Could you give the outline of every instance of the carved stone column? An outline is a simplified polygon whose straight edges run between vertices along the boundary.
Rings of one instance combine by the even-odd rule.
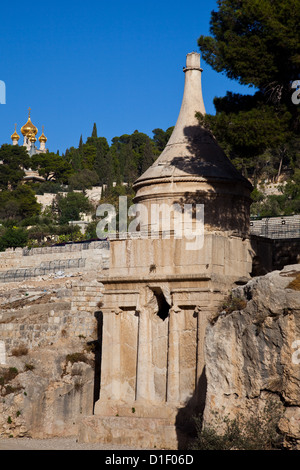
[[[201,375],[203,371],[204,365],[204,338],[206,325],[204,320],[204,323],[201,318],[201,310],[200,306],[196,306],[195,310],[194,311],[197,316],[197,347],[196,370],[196,388]]]
[[[174,306],[169,310],[169,336],[168,359],[167,384],[167,402],[178,403],[180,400],[180,371],[179,352],[180,334],[178,322],[178,315],[181,311],[178,307]]]
[[[205,338],[205,334],[207,323],[207,319],[211,313],[209,311],[201,309],[198,305],[195,309],[195,313],[197,314],[197,353],[196,376],[196,391],[198,406],[203,407],[205,406],[207,384],[205,372],[204,342]]]
[[[103,399],[118,400],[121,398],[120,379],[121,370],[120,357],[120,310],[103,310],[103,333],[102,356],[101,385],[101,396]]]
[[[137,364],[136,393],[136,400],[142,400],[151,401],[152,395],[151,391],[153,386],[151,379],[153,375],[152,368],[152,333],[150,315],[149,309],[145,307],[140,309],[139,314],[138,341]]]

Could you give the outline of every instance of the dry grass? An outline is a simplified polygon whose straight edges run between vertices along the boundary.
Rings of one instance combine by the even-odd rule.
[[[6,395],[20,391],[22,388],[20,385],[16,386],[12,386],[12,385],[8,383],[15,378],[18,374],[19,373],[17,369],[13,367],[10,367],[10,368],[3,371],[2,372],[0,376],[0,395],[3,397],[7,396]]]
[[[18,357],[23,356],[28,354],[28,350],[27,346],[22,344],[22,345],[19,346],[15,348],[13,348],[11,352],[12,356]]]
[[[295,290],[300,291],[300,271],[296,276],[294,280],[290,282],[286,288],[292,289]]]
[[[231,292],[222,302],[217,312],[209,318],[209,322],[213,325],[221,315],[227,315],[235,311],[240,311],[244,309],[247,305],[247,302],[243,299],[233,296]]]
[[[3,371],[0,377],[0,384],[3,385],[4,385],[15,378],[18,374],[18,370],[16,368],[12,367],[11,367],[8,369]]]
[[[77,352],[69,354],[66,357],[66,362],[71,362],[69,363],[73,364],[77,362],[83,362],[88,363],[89,361],[84,352]]]

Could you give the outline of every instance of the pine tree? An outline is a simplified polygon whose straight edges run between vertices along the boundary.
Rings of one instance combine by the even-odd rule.
[[[94,143],[96,146],[96,153],[94,161],[94,165],[93,169],[97,172],[100,181],[102,184],[106,177],[106,156],[109,151],[109,146],[105,137],[98,137]]]
[[[143,154],[140,160],[139,173],[142,174],[152,165],[155,159],[153,152],[153,148],[150,139],[147,141],[145,145]]]
[[[212,11],[210,25],[210,32],[212,36],[200,36],[198,42],[203,58],[216,71],[225,73],[229,78],[237,80],[242,84],[254,86],[266,94],[271,101],[291,104],[291,81],[298,79],[300,64],[300,46],[299,37],[300,7],[299,0],[218,0],[218,11]]]
[[[283,147],[300,133],[300,109],[292,103],[291,81],[298,79],[300,64],[299,23],[300,19],[300,0],[226,0],[217,0],[218,10],[212,12],[210,23],[210,36],[200,36],[198,43],[204,60],[215,70],[222,73],[244,85],[256,87],[257,91],[253,96],[228,93],[224,98],[215,98],[216,116],[200,116],[200,122],[210,128],[224,150],[236,166],[247,176],[257,180],[268,171],[272,178],[281,173],[285,159],[277,157],[278,149]]]
[[[135,180],[138,176],[136,161],[134,152],[132,146],[132,144],[131,139],[128,144],[124,146],[124,181],[131,185]]]

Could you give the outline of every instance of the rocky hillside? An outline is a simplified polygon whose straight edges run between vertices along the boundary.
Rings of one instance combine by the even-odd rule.
[[[0,437],[27,437],[43,438],[57,436],[73,436],[77,434],[79,422],[82,416],[93,414],[93,410],[95,371],[94,370],[95,354],[93,338],[97,339],[96,328],[96,320],[93,314],[85,310],[78,312],[72,308],[71,297],[74,302],[78,301],[77,290],[85,302],[84,284],[81,277],[55,278],[48,277],[45,281],[35,279],[18,283],[0,284],[0,339],[5,341],[7,349],[6,353],[2,352],[0,370]],[[87,285],[92,286],[94,281],[88,280]]]
[[[95,386],[96,381],[94,360],[100,360],[88,346],[97,343],[97,322],[94,314],[95,306],[101,295],[97,281],[75,277],[63,279],[32,280],[18,284],[4,284],[0,290],[0,332],[8,348],[0,369],[0,437],[15,437],[28,436],[38,438],[77,435],[82,417],[91,415],[96,391]],[[285,448],[300,449],[300,263],[253,279],[246,284],[235,288],[216,316],[211,318],[207,328],[205,345],[207,388],[206,403],[204,413],[204,426],[219,426],[221,433],[227,416],[231,418],[242,416],[247,420],[257,416],[268,407],[267,419],[277,419],[276,424]]]
[[[206,358],[207,394],[204,416],[204,426],[218,426],[220,433],[224,428],[224,417],[232,418],[239,415],[246,419],[256,416],[270,405],[266,417],[271,418],[276,409],[278,417],[278,426],[285,448],[300,449],[300,264],[285,267],[282,271],[274,271],[264,276],[255,278],[243,286],[234,289],[216,317],[212,318],[207,329],[205,350]],[[215,419],[223,416],[222,422]]]

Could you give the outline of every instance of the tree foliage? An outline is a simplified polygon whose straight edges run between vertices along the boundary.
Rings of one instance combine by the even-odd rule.
[[[263,410],[257,410],[256,414],[244,415],[238,412],[235,418],[231,418],[227,415],[223,416],[216,412],[210,425],[203,425],[202,417],[195,417],[196,437],[189,446],[191,450],[273,450],[282,448],[283,439],[282,435],[278,432],[278,424],[283,414],[282,405],[275,400],[269,398],[266,402]]]
[[[25,174],[24,169],[29,168],[30,164],[30,158],[28,153],[24,147],[20,146],[16,146],[5,144],[3,144],[0,149],[0,161],[2,161],[2,164],[0,164],[0,189],[6,189],[8,188],[15,189],[19,182],[24,178]]]
[[[81,219],[80,213],[86,213],[91,212],[92,208],[91,204],[86,196],[81,192],[70,192],[65,195],[57,194],[53,205],[53,209],[57,212],[59,219],[60,224],[64,224],[70,221],[77,221]]]
[[[18,227],[10,227],[5,230],[5,231],[0,238],[0,251],[4,251],[5,249],[10,248],[22,247],[26,246],[28,239],[28,232],[24,228]]]
[[[0,220],[4,221],[7,220],[21,221],[39,214],[41,210],[40,205],[37,201],[34,191],[30,187],[23,184],[19,184],[16,189],[12,191],[8,190],[4,190],[0,191]]]
[[[299,78],[300,60],[300,38],[299,34],[300,0],[218,0],[218,10],[211,13],[210,28],[210,36],[200,36],[198,43],[203,59],[215,70],[242,84],[257,89],[253,95],[246,95],[227,93],[225,97],[215,97],[214,102],[216,110],[216,115],[198,115],[200,123],[211,131],[235,166],[256,185],[266,181],[277,182],[282,181],[282,174],[287,182],[286,188],[282,190],[282,194],[271,196],[259,201],[255,200],[251,210],[253,214],[279,215],[290,214],[299,212],[298,197],[298,178],[295,172],[300,163],[299,141],[300,127],[300,108],[291,101],[292,91],[291,86],[293,81]],[[288,191],[292,187],[293,197]],[[254,192],[253,197],[258,197]]]
[[[72,168],[69,162],[65,159],[58,155],[54,153],[39,153],[41,154],[36,154],[31,157],[31,166],[33,170],[38,170],[40,176],[44,177],[46,181],[52,180],[53,181],[58,181],[63,183],[67,183],[69,178],[72,173]]]
[[[211,13],[210,30],[211,36],[200,36],[198,43],[204,59],[208,63],[217,71],[225,73],[229,78],[237,80],[242,84],[253,86],[267,94],[273,101],[290,103],[291,87],[291,81],[297,79],[300,66],[299,39],[300,5],[298,0],[218,0],[218,10]]]
[[[30,156],[24,147],[5,144],[0,148],[0,220],[5,228],[17,226],[23,230],[28,226],[27,234],[30,245],[43,243],[47,240],[78,240],[83,238],[79,228],[69,224],[70,221],[80,220],[82,213],[93,213],[94,209],[85,194],[85,190],[97,186],[103,186],[103,201],[115,203],[120,195],[126,195],[131,202],[133,196],[132,183],[154,162],[170,135],[170,128],[165,132],[159,128],[153,131],[153,138],[136,130],[131,134],[126,134],[113,138],[110,146],[106,138],[98,135],[96,123],[94,123],[91,135],[84,141],[81,134],[78,146],[67,149],[63,155],[51,152],[37,154]],[[51,210],[45,210],[41,214],[41,206],[37,202],[37,196],[46,193],[56,194]],[[24,176],[27,169],[36,170],[44,182],[25,181]],[[87,232],[86,237],[94,235],[95,229],[94,221]],[[2,249],[12,246],[14,242],[9,243],[4,240],[0,247]],[[18,240],[16,232],[9,232],[7,236]],[[23,242],[19,236],[20,247]]]
[[[291,99],[293,91],[291,87],[293,81],[299,79],[300,59],[299,21],[300,17],[300,0],[217,0],[217,10],[212,12],[210,23],[210,36],[200,36],[198,42],[202,57],[213,69],[242,84],[254,88],[254,93],[245,95],[228,92],[224,97],[214,97],[215,115],[198,115],[200,124],[211,131],[233,164],[254,184],[252,214],[264,216],[296,214],[300,212],[300,106],[296,106]],[[135,180],[148,169],[165,147],[173,131],[173,126],[165,130],[154,128],[152,137],[136,130],[131,134],[124,134],[114,137],[110,143],[99,132],[94,122],[91,134],[85,141],[81,135],[77,146],[69,147],[63,155],[49,153],[30,156],[23,146],[2,145],[0,153],[0,218],[4,227],[10,228],[16,224],[21,228],[31,225],[30,240],[42,243],[46,236],[69,240],[81,237],[78,229],[70,228],[69,222],[80,219],[80,212],[87,212],[91,209],[84,192],[93,186],[103,186],[102,200],[109,203],[115,203],[120,195],[127,195],[130,201],[133,196],[132,186]],[[50,192],[57,194],[51,212],[41,214],[35,195]],[[35,169],[45,181],[41,183],[24,182],[25,169]],[[263,188],[268,182],[280,183],[280,193],[265,197]],[[95,235],[95,219],[89,226],[86,237]]]

